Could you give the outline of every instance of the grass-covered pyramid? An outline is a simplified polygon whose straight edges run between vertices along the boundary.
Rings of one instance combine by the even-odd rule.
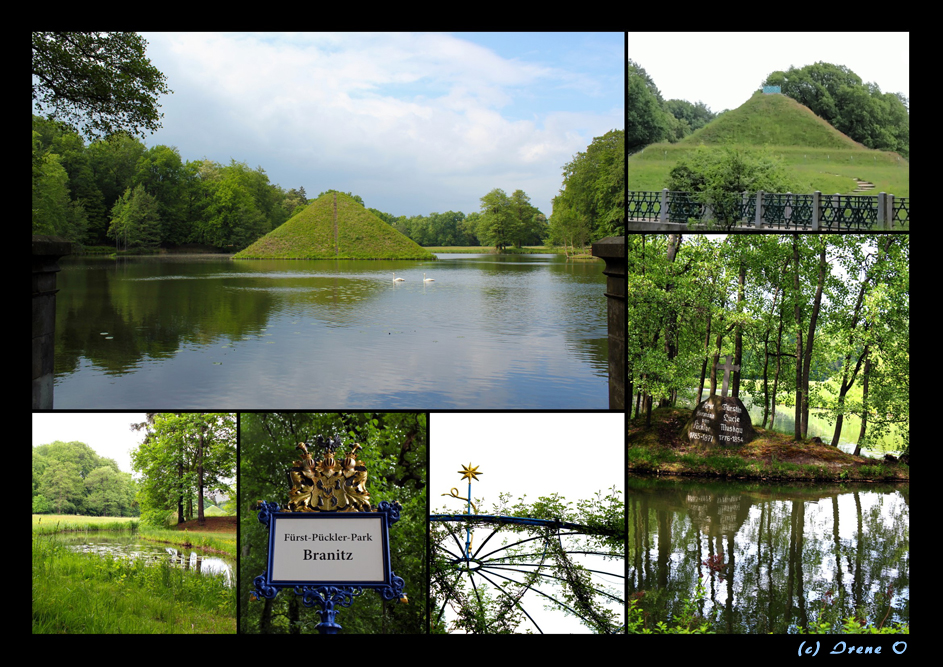
[[[837,130],[805,106],[782,94],[765,94],[758,92],[738,108],[723,114],[707,125],[680,141],[680,145],[721,144],[792,146],[860,150],[864,151],[868,149]]]
[[[302,211],[265,236],[233,256],[234,258],[257,259],[437,259],[433,255],[386,223],[349,196],[342,193],[330,192],[324,194]]]

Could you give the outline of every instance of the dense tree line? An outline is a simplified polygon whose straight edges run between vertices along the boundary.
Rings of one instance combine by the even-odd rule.
[[[236,496],[236,418],[234,413],[147,413],[147,421],[131,425],[133,429],[145,431],[145,439],[132,454],[132,465],[142,476],[138,498],[141,508],[142,521],[156,525],[164,524],[168,516],[175,515],[178,524],[196,517],[201,526],[205,518],[205,497],[209,494],[223,493],[230,497]]]
[[[605,237],[625,234],[626,171],[625,166],[625,130],[612,130],[604,135],[595,138],[585,152],[579,152],[570,162],[563,166],[563,185],[558,196],[553,199],[553,211],[549,227],[551,243],[579,247]]]
[[[82,138],[62,124],[33,116],[32,172],[33,233],[54,234],[84,245],[109,245],[122,249],[141,249],[195,243],[239,250],[285,221],[307,201],[303,188],[287,190],[271,183],[261,166],[254,170],[234,159],[226,166],[205,159],[184,162],[176,148],[160,145],[149,148],[130,135],[120,131],[86,145]]]
[[[703,236],[671,235],[629,235],[628,262],[629,392],[635,411],[650,421],[653,405],[674,405],[680,391],[695,389],[698,402],[717,391],[718,361],[728,353],[742,370],[732,375],[731,395],[739,395],[742,377],[754,404],[763,406],[762,428],[774,420],[777,401],[795,410],[795,440],[806,439],[810,408],[819,408],[836,427],[830,444],[837,446],[845,414],[861,417],[858,449],[874,434],[896,427],[909,454],[909,238],[905,236],[823,235],[729,235],[720,243]]]
[[[782,93],[806,106],[838,130],[869,148],[897,152],[909,158],[909,101],[902,93],[882,93],[877,84],[864,81],[848,67],[821,62],[800,68],[791,67],[786,71],[774,71],[762,82],[762,86],[779,85]]]
[[[628,154],[637,152],[649,144],[660,142],[677,142],[714,120],[719,114],[713,113],[701,100],[694,104],[685,100],[675,99],[665,100],[654,81],[640,65],[628,59],[628,91],[627,129],[629,133]]]
[[[33,448],[32,489],[32,513],[74,514],[98,516],[138,516],[140,509],[135,497],[138,488],[130,473],[121,472],[113,459],[98,456],[92,448],[85,443],[56,441]]]
[[[303,187],[287,190],[271,183],[262,166],[253,169],[234,159],[227,166],[204,159],[184,162],[177,148],[159,145],[147,149],[141,141],[121,131],[87,144],[80,136],[61,123],[33,116],[32,153],[32,233],[55,235],[85,246],[105,246],[134,251],[189,244],[198,244],[238,252],[290,218],[310,202]],[[367,209],[422,246],[492,246],[498,249],[550,243],[580,247],[597,239],[624,232],[624,131],[613,131],[595,139],[585,153],[580,152],[563,169],[564,181],[550,220],[530,202],[530,197],[520,188],[509,194],[497,187],[480,198],[480,210],[470,213],[450,211],[413,216],[398,216],[373,208]]]

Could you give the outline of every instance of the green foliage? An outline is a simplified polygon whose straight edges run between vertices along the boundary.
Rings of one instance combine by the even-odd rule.
[[[808,185],[796,182],[772,155],[751,149],[727,146],[722,148],[699,147],[694,153],[679,161],[670,173],[668,190],[696,193],[702,203],[710,205],[717,223],[728,227],[738,222],[743,193],[768,192],[808,192]]]
[[[85,443],[56,441],[33,448],[32,491],[34,513],[48,513],[121,516],[136,516],[139,512],[134,499],[136,486],[129,473],[120,473],[115,460],[99,456]]]
[[[224,578],[172,566],[167,562],[148,566],[141,560],[114,559],[70,551],[53,536],[37,537],[34,532],[32,552],[32,627],[34,633],[206,633],[235,632],[236,589],[227,585]]]
[[[33,233],[56,234],[76,243],[88,245],[110,244],[107,239],[129,233],[128,248],[144,248],[162,244],[205,243],[218,247],[240,249],[287,220],[293,210],[308,203],[301,188],[287,191],[270,183],[263,169],[254,169],[234,160],[226,166],[204,160],[183,163],[176,148],[158,145],[147,150],[141,141],[121,131],[87,144],[74,132],[62,124],[33,116],[33,148],[32,171],[33,201]],[[124,212],[132,198],[137,198],[130,221],[115,214]],[[143,221],[139,209],[148,211]],[[150,200],[138,192],[139,186]]]
[[[795,404],[798,391],[809,392],[809,407],[821,409],[838,427],[844,414],[868,415],[867,429],[882,434],[895,428],[903,437],[904,449],[909,441],[909,243],[906,235],[846,235],[818,236],[734,235],[718,241],[702,235],[629,235],[628,240],[628,289],[635,297],[628,304],[629,395],[638,394],[669,405],[690,390],[708,390],[712,361],[717,355],[738,354],[743,382],[755,380],[748,385],[755,405]],[[817,313],[812,347],[808,338],[818,289],[822,306]],[[797,365],[808,368],[808,377],[820,382],[797,385]],[[865,373],[869,378],[869,396],[851,392],[862,385]],[[798,333],[803,332],[802,364],[796,360]],[[837,445],[838,431],[831,444]]]
[[[629,154],[635,153],[649,144],[666,140],[670,137],[671,116],[661,108],[661,96],[651,79],[646,72],[630,59],[628,63],[626,127],[628,134],[627,150]]]
[[[153,132],[160,128],[158,96],[172,92],[165,85],[166,78],[145,56],[146,40],[134,33],[64,32],[32,32],[32,101],[34,109],[47,112],[50,117],[80,127],[85,136],[104,136],[119,130],[128,130],[137,135],[145,130]]]
[[[240,535],[242,554],[239,565],[242,581],[240,631],[250,633],[275,634],[314,633],[319,619],[315,610],[304,608],[291,590],[283,590],[273,600],[250,599],[250,583],[266,569],[267,533],[252,508],[258,500],[273,501],[284,507],[287,503],[289,486],[286,471],[298,457],[297,443],[313,440],[316,435],[341,435],[346,445],[362,444],[357,458],[368,468],[367,489],[374,504],[384,501],[396,501],[402,505],[401,518],[390,530],[390,547],[393,572],[405,580],[409,603],[387,602],[371,590],[356,598],[351,607],[342,609],[337,618],[344,634],[423,633],[426,628],[425,604],[427,515],[426,504],[426,472],[427,430],[426,415],[421,413],[245,413],[241,415],[240,478],[243,499],[248,499],[240,513]]]
[[[144,191],[143,186],[138,185],[133,190],[127,189],[112,209],[112,220],[108,232],[108,237],[115,238],[120,250],[143,250],[156,248],[160,240],[160,219],[156,200]]]
[[[629,634],[715,634],[710,629],[710,623],[699,615],[698,607],[707,596],[706,588],[700,578],[697,583],[693,597],[682,601],[682,611],[669,623],[660,620],[653,628],[647,628],[648,614],[641,609],[638,596],[629,599],[627,627]]]
[[[133,426],[147,431],[144,441],[132,454],[132,466],[143,475],[137,497],[141,506],[142,521],[152,525],[164,525],[169,511],[176,510],[178,523],[190,518],[202,509],[200,492],[222,491],[232,495],[235,489],[236,440],[235,415],[230,413],[148,413],[148,421]]]
[[[770,74],[762,85],[781,85],[782,94],[797,100],[840,131],[869,148],[899,152],[905,157],[909,156],[909,110],[907,98],[899,93],[882,93],[875,83],[863,83],[860,77],[845,66],[820,62],[800,68],[791,67],[786,71],[777,71]]]
[[[560,194],[554,200],[553,227],[555,237],[564,240],[594,241],[609,236],[624,234],[625,208],[625,131],[613,130],[600,137],[596,137],[586,151],[578,153],[571,162],[563,166],[564,179]],[[555,219],[559,212],[561,219]]]
[[[768,95],[758,92],[736,109],[728,112],[682,141],[683,145],[716,144],[738,144],[758,146],[800,146],[814,148],[848,149],[862,151],[863,147],[795,100],[776,94]]]
[[[433,547],[431,573],[435,632],[459,631],[477,634],[509,634],[521,631],[527,615],[522,599],[531,587],[548,591],[545,606],[575,617],[594,632],[609,633],[621,625],[621,614],[612,610],[611,603],[622,599],[622,590],[610,590],[592,579],[590,572],[573,558],[573,552],[583,550],[612,554],[603,558],[619,558],[624,553],[625,535],[624,505],[620,492],[613,488],[605,492],[598,492],[595,498],[579,500],[575,507],[558,494],[543,496],[529,503],[525,496],[514,500],[509,493],[501,493],[493,509],[479,512],[499,516],[508,516],[560,521],[588,526],[587,534],[565,542],[556,536],[553,528],[503,524],[496,530],[529,541],[504,548],[505,560],[514,564],[518,559],[533,556],[533,538],[540,546],[540,563],[551,573],[552,587],[539,566],[511,581],[501,581],[501,590],[484,585],[472,586],[463,565],[451,562],[442,549]],[[434,522],[430,529],[433,545],[464,543],[464,528],[460,523]],[[447,605],[453,611],[448,627],[438,614]],[[530,627],[523,626],[523,632],[531,632]]]

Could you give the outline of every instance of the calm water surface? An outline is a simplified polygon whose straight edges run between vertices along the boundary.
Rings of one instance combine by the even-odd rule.
[[[629,592],[651,616],[651,623],[669,619],[680,611],[680,599],[692,597],[700,577],[707,595],[697,608],[718,633],[791,633],[813,621],[841,619],[860,613],[870,624],[909,622],[909,485],[819,485],[795,486],[729,482],[677,481],[630,476],[627,497],[629,520]]]
[[[65,543],[67,548],[75,552],[91,553],[104,557],[140,560],[150,563],[167,562],[173,566],[202,573],[224,577],[227,585],[232,586],[234,581],[233,572],[233,563],[217,556],[212,556],[181,547],[153,544],[125,531],[114,532],[102,531],[91,531],[87,533],[61,533],[48,538]]]
[[[58,279],[54,408],[236,409],[459,408],[608,408],[607,345],[605,287],[602,261],[570,262],[553,255],[510,256],[446,254],[438,262],[239,260],[217,257],[190,257],[111,259],[76,258],[63,260]],[[423,272],[436,282],[423,283]],[[393,272],[405,282],[393,283]]]

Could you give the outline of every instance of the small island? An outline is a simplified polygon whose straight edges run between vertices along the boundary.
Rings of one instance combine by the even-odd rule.
[[[435,260],[436,256],[423,248],[369,211],[352,197],[335,191],[326,193],[278,227],[233,256],[233,259],[380,259]]]

